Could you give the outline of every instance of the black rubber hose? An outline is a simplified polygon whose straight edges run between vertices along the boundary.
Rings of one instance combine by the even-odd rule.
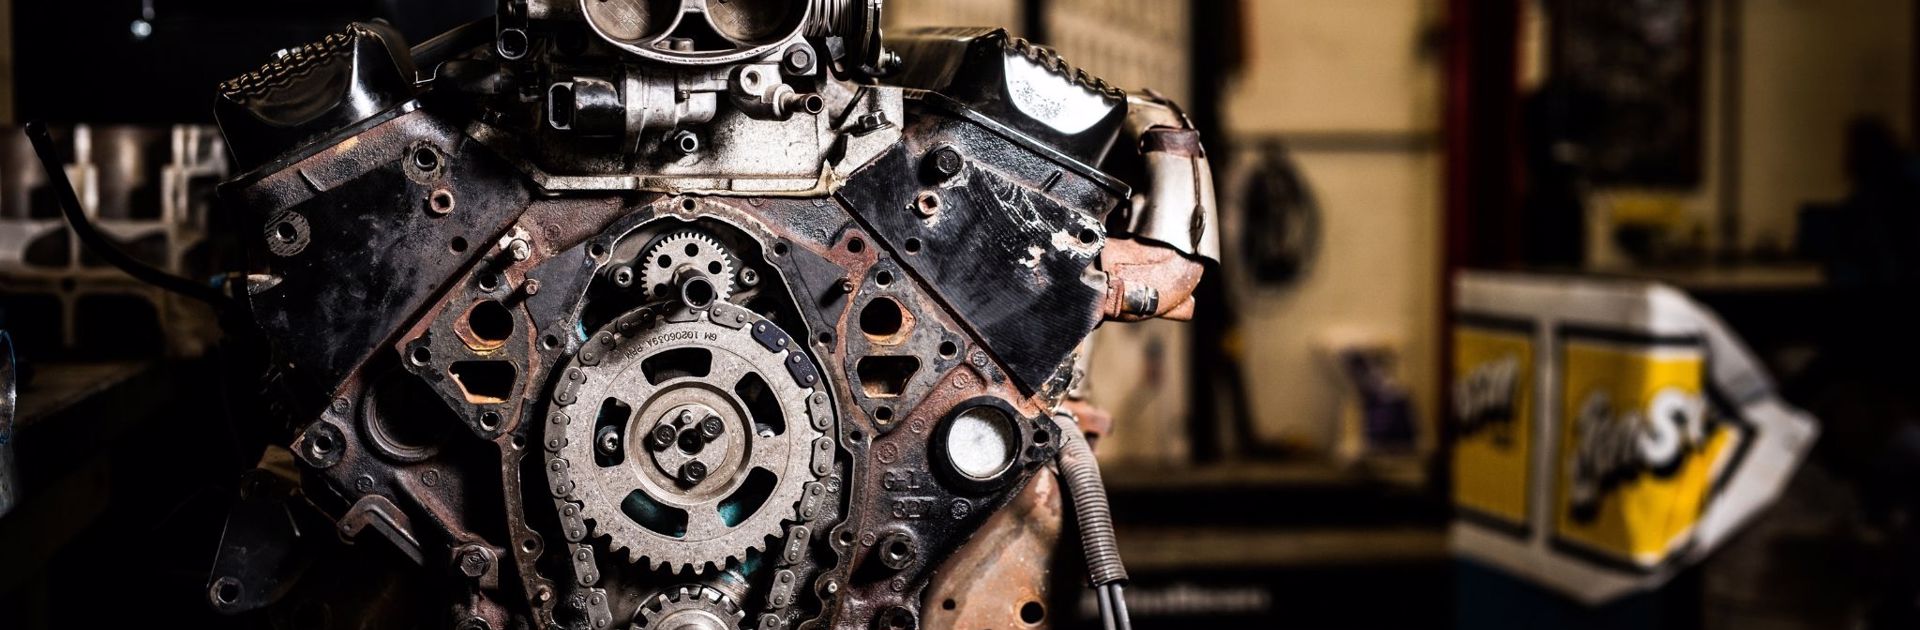
[[[26,123],[24,129],[42,164],[67,222],[85,247],[94,254],[138,280],[168,291],[211,304],[218,310],[228,304],[229,298],[214,287],[160,270],[134,258],[124,252],[98,230],[84,214],[76,193],[63,168],[64,162],[58,154],[45,124],[38,121]]]
[[[1058,465],[1073,508],[1087,558],[1090,583],[1097,589],[1111,584],[1124,583],[1128,578],[1118,551],[1106,490],[1094,455],[1071,416],[1057,414],[1055,418],[1061,438]]]

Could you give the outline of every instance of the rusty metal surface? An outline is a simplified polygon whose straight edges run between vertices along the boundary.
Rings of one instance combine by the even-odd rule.
[[[327,519],[332,537],[431,580],[416,611],[463,630],[606,630],[631,624],[777,628],[898,628],[1046,620],[1046,563],[1062,528],[1059,487],[1050,470],[1063,436],[1052,418],[1074,382],[1075,351],[1099,321],[1188,316],[1200,267],[1178,251],[1106,233],[1106,216],[1129,201],[1129,187],[1096,168],[1125,115],[1123,94],[1076,71],[1045,49],[989,31],[962,48],[1015,65],[950,86],[951,96],[871,82],[893,61],[875,38],[834,52],[800,40],[796,32],[865,34],[879,3],[818,2],[831,24],[776,13],[783,3],[739,3],[712,17],[737,46],[670,36],[644,54],[552,37],[569,22],[643,7],[611,3],[589,15],[538,0],[501,14],[494,41],[402,60],[389,33],[369,26],[297,51],[231,90],[220,114],[229,134],[244,134],[255,169],[222,189],[240,208],[248,255],[246,307],[263,336],[264,427],[298,460],[303,482],[289,501]],[[223,612],[306,604],[340,611],[353,588],[278,595],[285,578],[226,561],[209,580],[209,596]],[[1007,92],[1093,98],[1085,118],[993,102]],[[274,595],[221,602],[228,585]],[[1079,430],[1095,436],[1108,428],[1089,410]],[[1148,152],[1182,154],[1179,134]],[[955,572],[981,575],[974,585],[942,581]],[[397,84],[387,70],[414,71],[416,84]],[[326,115],[284,117],[292,103]]]
[[[979,531],[942,566],[931,581],[926,596],[926,626],[932,628],[992,628],[1051,627],[1051,620],[1045,607],[1053,600],[1050,590],[1056,581],[1051,576],[1064,518],[1058,482],[1051,470],[1042,470],[1004,509],[983,523]]]
[[[1107,273],[1107,288],[1101,314],[1110,321],[1133,322],[1159,318],[1182,321],[1192,319],[1195,303],[1193,294],[1203,274],[1203,266],[1197,261],[1183,255],[1178,250],[1155,243],[1116,238],[1109,240],[1100,264],[1101,269]]]

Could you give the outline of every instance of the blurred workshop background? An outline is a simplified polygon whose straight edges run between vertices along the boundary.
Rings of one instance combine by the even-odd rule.
[[[1091,397],[1115,418],[1099,448],[1132,581],[1132,617],[1140,627],[1413,628],[1920,628],[1920,378],[1912,296],[1920,284],[1920,169],[1912,139],[1920,104],[1920,9],[1901,0],[887,0],[888,26],[995,25],[1058,48],[1067,59],[1118,86],[1153,89],[1183,104],[1208,139],[1224,220],[1223,266],[1203,287],[1197,320],[1103,328],[1093,349]],[[152,614],[198,605],[223,499],[207,478],[225,463],[169,458],[170,444],[233,438],[185,419],[219,411],[216,368],[199,358],[218,330],[205,315],[86,256],[62,223],[24,137],[0,133],[0,326],[13,331],[24,370],[16,442],[59,445],[17,452],[18,467],[54,504],[24,504],[0,524],[0,594],[49,607],[33,618],[58,619],[65,604],[100,605],[106,587],[148,591],[132,598]],[[415,41],[492,11],[492,0],[119,0],[107,2],[0,1],[0,122],[44,119],[63,126],[90,209],[122,245],[168,270],[204,277],[223,244],[207,240],[212,186],[231,174],[211,116],[213,86],[282,47],[316,39],[350,20],[385,17]],[[1544,479],[1591,463],[1560,451],[1585,435],[1556,398],[1583,347],[1533,315],[1556,310],[1626,320],[1625,346],[1714,347],[1724,329],[1750,347],[1765,399],[1792,412],[1743,421],[1753,402],[1695,382],[1734,437],[1699,446],[1703,482],[1645,500],[1666,529],[1648,534],[1634,517],[1596,539],[1551,514],[1566,489]],[[1502,329],[1526,349],[1519,367],[1480,381],[1472,356]],[[1505,434],[1490,448],[1466,447],[1485,426],[1518,418],[1561,427]],[[1056,626],[1092,619],[1090,599],[1053,602]],[[1632,468],[1599,484],[1602,492],[1638,489]],[[1500,450],[1534,441],[1503,474]],[[1710,350],[1695,372],[1730,363]],[[1658,369],[1619,368],[1645,380]]]

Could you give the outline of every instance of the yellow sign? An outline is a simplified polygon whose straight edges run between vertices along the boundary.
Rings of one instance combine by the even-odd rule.
[[[1716,473],[1735,440],[1735,431],[1728,425],[1710,422],[1703,387],[1706,353],[1699,339],[1625,339],[1569,332],[1562,345],[1563,377],[1558,408],[1558,449],[1553,522],[1554,541],[1639,569],[1653,569],[1688,540],[1710,494]]]
[[[1452,394],[1454,433],[1453,479],[1455,505],[1466,515],[1503,529],[1525,530],[1528,514],[1533,422],[1533,394],[1534,356],[1530,325],[1480,326],[1463,322],[1453,333],[1455,383]]]

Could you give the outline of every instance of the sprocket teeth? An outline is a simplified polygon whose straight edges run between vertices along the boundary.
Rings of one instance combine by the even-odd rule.
[[[694,230],[684,230],[662,238],[644,253],[637,267],[642,270],[641,276],[642,289],[648,297],[661,300],[660,287],[672,286],[674,272],[683,264],[691,263],[716,280],[713,284],[720,300],[726,299],[735,288],[734,277],[738,269],[737,258],[722,244],[710,236]],[[721,270],[710,271],[716,263]],[[660,264],[663,260],[670,263],[663,268]],[[694,247],[689,254],[688,246]]]
[[[735,524],[697,540],[665,535],[635,521],[619,507],[622,499],[635,489],[644,490],[652,486],[638,485],[625,473],[603,473],[588,466],[579,476],[580,518],[590,530],[593,544],[608,552],[604,558],[658,573],[685,576],[720,572],[756,553],[766,554],[796,516],[808,481],[814,481],[808,457],[795,457],[764,463],[777,470],[776,484],[762,505]],[[763,374],[783,409],[806,409],[808,393],[791,380],[766,375],[786,376],[784,362],[794,350],[772,353],[752,335],[753,324],[737,329],[701,317],[690,321],[653,323],[655,337],[635,334],[620,339],[664,338],[701,340],[692,344],[731,354],[743,363],[738,369]],[[641,361],[645,355],[609,352],[614,359],[592,366],[580,366],[577,356],[569,365],[594,374],[583,379],[576,397],[590,403],[618,394],[634,400],[650,399],[659,385],[624,385],[598,376],[600,371],[619,370],[623,360]],[[584,422],[555,425],[567,438],[554,458],[563,461],[593,461],[591,425]],[[809,423],[791,427],[781,438],[805,446],[823,435]]]

